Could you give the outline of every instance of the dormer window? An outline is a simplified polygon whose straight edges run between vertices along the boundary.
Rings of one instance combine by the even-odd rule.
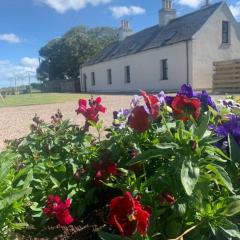
[[[229,22],[227,21],[222,21],[222,42],[223,44],[227,44],[230,43],[229,38]]]

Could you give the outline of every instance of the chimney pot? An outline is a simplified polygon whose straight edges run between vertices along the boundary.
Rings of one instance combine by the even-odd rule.
[[[124,19],[124,20],[121,21],[121,28],[120,26],[118,34],[119,38],[120,41],[125,39],[127,37],[133,34],[133,32],[129,25],[129,22],[128,21]]]
[[[166,25],[169,21],[176,18],[176,10],[172,8],[172,0],[162,0],[162,8],[159,12],[159,25],[162,26]]]

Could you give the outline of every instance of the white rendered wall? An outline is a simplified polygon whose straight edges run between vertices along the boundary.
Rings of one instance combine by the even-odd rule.
[[[193,46],[192,50],[193,50],[192,56],[193,58],[192,65],[193,87],[196,89],[212,89],[213,63],[215,61],[221,61],[233,59],[240,58],[240,44],[239,31],[236,22],[228,8],[226,4],[223,4],[208,20],[202,28],[194,37],[192,42]],[[222,44],[222,21],[224,20],[229,21],[230,39],[230,45]]]
[[[123,57],[94,65],[83,67],[82,74],[87,74],[87,92],[134,92],[140,89],[149,91],[172,90],[180,89],[178,88],[187,81],[187,71],[186,42],[182,42],[174,45],[154,49]],[[168,80],[161,80],[161,76],[162,76],[160,64],[161,59],[168,59]],[[125,83],[124,67],[128,65],[130,66],[131,76],[131,83]],[[107,69],[111,69],[112,73],[112,85],[109,85],[107,81]],[[95,76],[96,86],[91,86],[91,72],[95,72]]]

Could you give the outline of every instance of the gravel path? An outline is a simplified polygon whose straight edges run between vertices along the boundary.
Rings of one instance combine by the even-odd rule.
[[[4,149],[4,139],[13,139],[22,137],[29,133],[29,127],[32,122],[32,119],[36,113],[43,119],[49,122],[52,114],[56,113],[57,109],[60,109],[63,115],[64,119],[70,119],[74,123],[83,124],[84,120],[83,116],[76,116],[75,110],[77,107],[77,102],[65,102],[67,103],[62,103],[43,105],[26,106],[16,107],[12,107],[0,108],[0,149]],[[112,112],[121,108],[128,107],[130,103],[132,96],[128,95],[101,95],[103,103],[106,106],[107,110],[106,114],[101,114],[100,118],[104,120],[105,125],[108,126],[112,123]]]

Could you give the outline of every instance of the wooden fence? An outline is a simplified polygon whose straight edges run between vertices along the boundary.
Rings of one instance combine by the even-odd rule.
[[[240,59],[236,59],[234,60],[215,62],[213,64],[214,68],[213,83],[213,91],[216,92],[224,93],[233,92],[240,92]]]
[[[80,82],[79,79],[73,79],[71,80],[62,80],[48,81],[44,83],[44,89],[42,89],[46,92],[79,92],[79,86]]]

